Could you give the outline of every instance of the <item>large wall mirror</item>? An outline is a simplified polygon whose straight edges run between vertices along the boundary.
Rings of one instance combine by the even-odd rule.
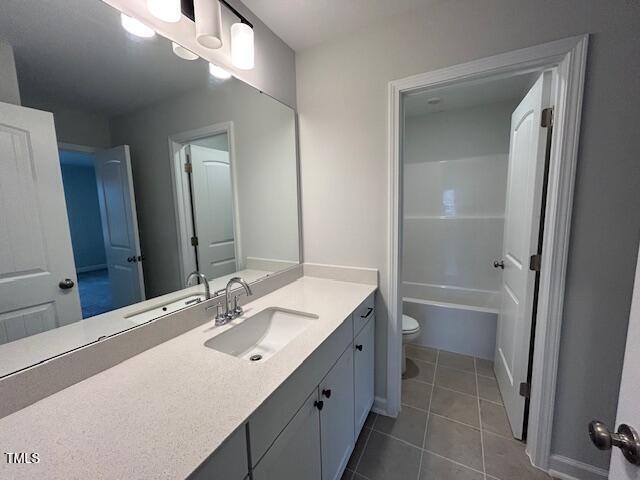
[[[212,291],[223,288],[229,278],[238,275],[250,283],[300,263],[295,111],[235,78],[222,79],[212,76],[207,61],[182,59],[173,52],[180,47],[159,35],[141,39],[123,30],[120,13],[99,0],[4,0],[0,6],[0,81],[5,87],[17,79],[20,100],[0,102],[0,377],[82,345],[151,320],[155,317],[202,300],[202,287],[185,288],[187,274],[198,270],[209,279]]]

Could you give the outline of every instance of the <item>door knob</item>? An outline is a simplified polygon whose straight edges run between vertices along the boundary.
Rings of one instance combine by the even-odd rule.
[[[322,391],[322,395],[326,397],[326,398],[330,398],[332,393],[332,390],[330,389],[323,389]]]
[[[135,256],[131,256],[127,258],[127,262],[132,263],[136,262],[137,260]]]
[[[67,278],[62,280],[59,282],[59,288],[64,290],[71,289],[74,287],[75,283],[71,279]]]
[[[355,346],[356,350],[361,351],[363,350],[363,346],[362,344],[358,344],[356,345]]]
[[[314,402],[314,406],[320,411],[322,410],[324,405],[324,401],[320,400]]]
[[[640,438],[635,429],[625,424],[621,424],[618,428],[617,433],[611,433],[605,424],[595,420],[589,423],[589,435],[594,445],[601,450],[609,450],[614,446],[620,448],[624,456],[630,463],[640,466]]]
[[[493,264],[494,268],[499,268],[504,269],[505,267],[504,262],[503,260],[497,261],[499,260],[494,260]]]

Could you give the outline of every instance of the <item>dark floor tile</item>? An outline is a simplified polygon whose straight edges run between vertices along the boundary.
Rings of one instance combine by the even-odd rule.
[[[407,357],[415,359],[432,363],[436,363],[437,354],[437,350],[427,347],[423,347],[409,344],[405,346],[406,352]]]
[[[471,396],[446,389],[437,387],[434,390],[431,401],[430,412],[477,427],[479,427],[478,402],[477,397]]]
[[[341,477],[341,480],[353,480],[354,474],[354,472],[346,468]]]
[[[373,428],[377,414],[373,412],[370,412],[368,415],[363,427],[366,428]]]
[[[502,437],[486,432],[484,438],[485,465],[487,474],[502,480],[509,480],[513,479],[524,480],[547,480],[551,478],[544,472],[533,467],[525,451],[524,443]]]
[[[350,458],[347,465],[347,469],[355,471],[359,460],[363,452],[368,438],[371,432],[371,430],[367,428],[363,428],[357,440]]]
[[[432,388],[431,384],[410,380],[402,380],[401,404],[425,410],[429,409],[429,402]]]
[[[356,471],[371,480],[404,480],[417,478],[419,471],[420,460],[421,456],[421,450],[417,448],[378,432],[373,431],[368,441],[367,446]]]
[[[497,382],[494,378],[484,377],[478,376],[478,394],[480,398],[498,403],[502,403],[502,399],[499,391]]]
[[[425,449],[432,452],[462,464],[481,471],[483,467],[482,456],[482,452],[481,435],[479,430],[434,415],[430,415],[428,424],[425,445]]]
[[[375,430],[388,434],[410,443],[418,447],[422,447],[423,443],[427,419],[427,412],[403,405],[402,409],[396,418],[388,417],[380,415],[376,420],[375,426]]]
[[[422,460],[421,470],[419,480],[484,480],[484,477],[482,473],[472,470],[428,452],[424,452]]]
[[[414,359],[407,358],[406,363],[406,370],[403,375],[403,379],[409,379],[429,383],[433,383],[435,369],[435,365],[430,363]]]
[[[476,371],[478,375],[490,377],[495,378],[493,367],[493,362],[489,360],[477,358],[476,357],[475,362]]]
[[[472,395],[477,395],[476,388],[476,375],[472,373],[462,371],[438,365],[437,369],[435,382],[436,386],[440,386]]]
[[[473,357],[451,352],[441,351],[440,350],[438,358],[438,365],[442,365],[448,367],[475,373],[475,366]]]
[[[491,432],[511,439],[513,436],[504,406],[502,405],[480,399],[480,407],[483,430]]]

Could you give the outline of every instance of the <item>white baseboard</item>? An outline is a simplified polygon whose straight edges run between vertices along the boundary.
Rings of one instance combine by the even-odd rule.
[[[387,406],[387,402],[386,398],[384,398],[376,396],[371,410],[375,413],[378,414],[385,416],[390,416],[388,415]]]
[[[559,455],[553,454],[549,460],[550,467],[548,472],[553,478],[557,478],[563,480],[602,480],[608,478],[608,471],[604,469],[587,464],[583,462]]]
[[[93,271],[102,270],[107,268],[107,264],[98,264],[96,265],[90,265],[81,267],[77,267],[76,270],[77,273],[85,273]]]

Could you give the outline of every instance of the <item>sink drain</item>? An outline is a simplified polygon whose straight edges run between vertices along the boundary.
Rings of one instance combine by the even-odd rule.
[[[262,355],[260,354],[255,354],[249,357],[250,361],[254,361],[252,362],[258,361],[262,359]]]

